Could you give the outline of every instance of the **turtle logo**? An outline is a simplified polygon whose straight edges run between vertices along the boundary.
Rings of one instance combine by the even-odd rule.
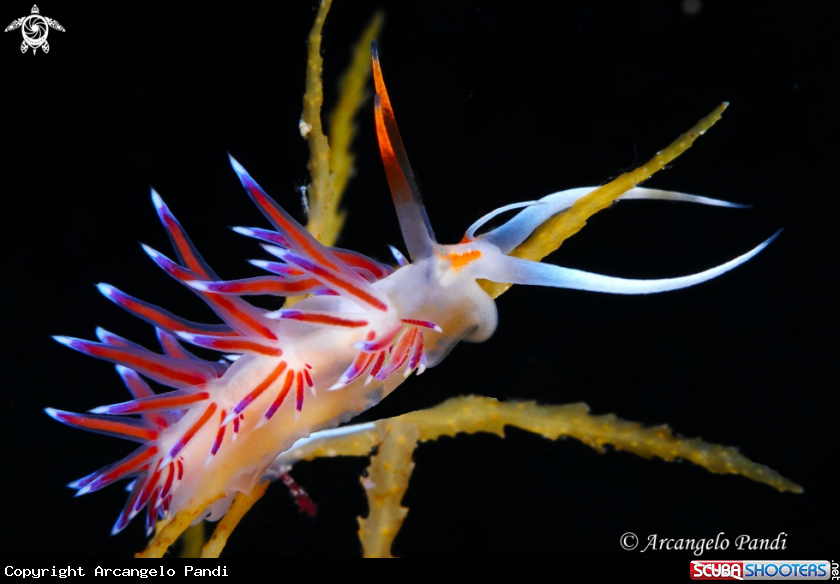
[[[3,31],[6,32],[20,28],[22,29],[23,41],[20,47],[22,53],[25,53],[30,46],[34,55],[39,47],[44,53],[48,53],[50,48],[47,39],[49,27],[65,33],[65,29],[55,20],[40,15],[37,5],[33,5],[30,15],[15,20]]]

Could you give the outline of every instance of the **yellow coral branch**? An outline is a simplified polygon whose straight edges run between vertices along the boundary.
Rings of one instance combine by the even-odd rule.
[[[706,443],[698,438],[687,439],[675,437],[667,426],[643,427],[638,423],[620,420],[613,414],[590,416],[586,404],[554,405],[545,406],[530,402],[500,402],[491,398],[475,396],[465,396],[451,399],[432,409],[401,415],[402,420],[418,425],[421,440],[433,440],[441,436],[453,436],[458,433],[490,432],[504,437],[504,426],[509,425],[539,434],[553,440],[561,436],[573,437],[600,451],[605,443],[649,459],[656,456],[667,461],[673,461],[680,458],[691,461],[714,473],[742,475],[752,480],[766,484],[780,491],[804,492],[801,487],[768,467],[754,463],[739,453],[736,448]]]
[[[307,139],[310,155],[307,166],[312,180],[306,193],[308,215],[307,230],[324,245],[333,246],[342,230],[347,213],[338,207],[353,170],[354,157],[349,148],[356,131],[353,121],[365,99],[365,88],[371,73],[369,50],[372,41],[378,34],[384,20],[382,12],[375,13],[354,47],[352,61],[339,84],[338,102],[330,117],[329,140],[322,131],[321,110],[323,103],[322,59],[320,52],[323,25],[332,0],[323,0],[308,38],[308,51],[305,94],[303,99],[304,107],[299,125],[302,136]],[[284,305],[289,308],[303,297],[288,297]]]
[[[162,528],[158,532],[146,549],[136,555],[137,558],[162,558],[168,549],[208,506],[217,500],[223,498],[223,493],[216,497],[200,505],[196,505],[189,509],[181,512],[174,516],[171,521]]]
[[[205,524],[203,521],[189,527],[180,535],[180,541],[182,546],[179,557],[184,558],[197,558],[201,557],[202,547],[205,542]]]
[[[250,494],[240,492],[236,494],[230,508],[225,515],[218,523],[213,534],[203,548],[201,554],[201,558],[218,558],[231,534],[244,516],[265,493],[269,484],[267,480],[253,488]]]
[[[418,442],[419,434],[417,425],[406,422],[403,416],[377,422],[377,427],[384,437],[380,445],[377,455],[372,457],[367,476],[361,479],[368,501],[369,513],[367,518],[359,518],[359,535],[363,550],[363,556],[367,558],[376,558],[391,557],[391,545],[401,527],[408,510],[400,505],[415,465],[412,461],[412,455]]]
[[[317,438],[317,433],[311,438],[304,440],[303,444],[294,446],[276,458],[273,466],[277,467],[281,464],[292,465],[301,460],[313,460],[317,458],[343,456],[368,456],[372,451],[382,440],[382,436],[374,424],[365,424],[345,427],[354,431],[335,436],[331,435]]]
[[[357,129],[354,120],[359,110],[369,96],[366,87],[371,74],[370,55],[370,44],[378,35],[384,20],[384,14],[376,11],[354,47],[351,63],[339,83],[339,96],[338,101],[329,118],[329,143],[332,149],[330,167],[333,174],[332,199],[324,214],[324,222],[320,238],[321,242],[328,246],[334,245],[343,227],[347,212],[339,209],[341,199],[354,169],[355,157],[351,151],[350,146]]]
[[[375,13],[354,48],[352,60],[339,85],[339,101],[330,116],[329,140],[323,132],[321,117],[321,110],[323,103],[322,58],[320,54],[323,24],[331,4],[331,0],[323,0],[308,38],[308,53],[306,83],[300,127],[301,133],[308,141],[310,152],[308,168],[312,180],[307,190],[308,211],[309,215],[307,230],[326,246],[333,246],[343,226],[346,214],[337,209],[353,169],[354,157],[350,151],[350,146],[356,130],[353,120],[365,99],[365,88],[371,74],[369,46],[379,32],[384,18],[381,12]]]
[[[539,261],[550,253],[558,249],[564,240],[578,232],[592,215],[609,206],[622,195],[650,177],[688,149],[698,137],[702,135],[719,120],[728,103],[722,103],[712,112],[698,122],[687,132],[683,134],[644,165],[618,177],[576,201],[572,207],[566,211],[558,214],[544,223],[524,242],[509,254],[512,256],[535,261]],[[494,299],[510,288],[511,284],[480,281],[480,284]]]
[[[306,89],[303,100],[304,106],[300,123],[301,134],[307,139],[310,150],[310,157],[307,167],[312,180],[308,188],[309,205],[309,218],[306,229],[319,240],[324,227],[326,214],[332,202],[332,178],[330,172],[330,149],[328,141],[322,130],[320,113],[323,101],[322,72],[323,59],[320,54],[323,25],[331,4],[331,0],[322,0],[314,23],[308,38],[308,55],[306,77]]]
[[[574,437],[602,453],[606,444],[647,458],[658,457],[669,462],[681,459],[690,461],[713,473],[738,474],[781,491],[803,492],[803,488],[766,466],[752,462],[732,447],[706,443],[699,438],[676,438],[667,426],[644,427],[638,423],[621,420],[612,414],[591,416],[585,404],[555,405],[540,405],[533,402],[503,402],[482,396],[464,396],[451,399],[433,408],[371,423],[344,427],[342,433],[315,437],[281,455],[278,460],[290,466],[299,461],[323,457],[367,455],[378,442],[378,453],[372,457],[367,477],[362,478],[370,512],[367,518],[359,518],[359,535],[365,557],[390,557],[391,546],[408,511],[401,503],[414,467],[412,455],[418,441],[428,441],[461,433],[488,432],[504,438],[506,426],[514,426],[554,440],[564,436]]]

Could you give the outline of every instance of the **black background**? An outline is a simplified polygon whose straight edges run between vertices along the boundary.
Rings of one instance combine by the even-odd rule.
[[[624,277],[657,278],[697,272],[737,256],[784,226],[782,237],[749,263],[707,285],[661,295],[628,297],[518,286],[499,299],[500,328],[488,343],[460,346],[438,367],[406,383],[365,418],[389,417],[469,393],[554,403],[587,402],[594,411],[648,424],[669,424],[678,433],[728,445],[805,486],[804,495],[784,494],[740,477],[713,475],[688,463],[671,464],[610,451],[604,456],[573,440],[551,442],[515,429],[507,437],[463,436],[420,446],[406,504],[411,510],[393,549],[397,555],[526,555],[650,557],[618,547],[621,533],[679,538],[787,535],[786,559],[822,558],[838,550],[836,499],[836,309],[825,300],[836,261],[831,210],[836,195],[836,90],[836,16],[806,3],[706,1],[694,16],[679,2],[564,2],[547,13],[533,3],[427,1],[386,4],[387,22],[379,44],[382,64],[401,130],[440,242],[454,242],[477,217],[497,207],[577,186],[601,184],[651,157],[723,100],[732,102],[721,123],[648,184],[755,205],[747,211],[650,202],[625,203],[600,214],[549,259],[563,265]],[[190,319],[208,320],[209,310],[150,263],[137,241],[171,253],[148,196],[150,184],[158,190],[217,272],[229,280],[258,274],[244,259],[263,256],[257,246],[225,226],[265,225],[225,161],[230,151],[283,206],[302,217],[296,186],[306,181],[307,148],[298,134],[307,34],[315,13],[315,2],[197,4],[176,8],[168,3],[39,3],[42,14],[58,20],[68,32],[50,31],[50,54],[19,54],[20,31],[0,35],[3,112],[3,235],[6,264],[0,289],[6,334],[2,380],[6,416],[4,551],[13,556],[127,556],[145,546],[139,524],[108,536],[126,494],[117,486],[76,500],[63,485],[125,455],[133,445],[64,427],[43,415],[44,406],[80,411],[125,398],[114,368],[59,346],[48,335],[93,336],[97,325],[154,348],[153,330],[104,299],[92,285],[103,281]],[[320,506],[315,520],[298,513],[282,486],[274,486],[236,531],[225,552],[233,555],[359,555],[355,519],[366,507],[358,479],[364,459],[302,463],[293,472]],[[350,214],[340,245],[386,260],[388,243],[402,244],[376,147],[371,107],[359,119],[357,175],[344,198]],[[323,47],[328,105],[353,42],[378,3],[336,0],[326,26]],[[29,2],[4,2],[0,18],[9,21],[29,13]],[[715,557],[758,557],[731,549]]]

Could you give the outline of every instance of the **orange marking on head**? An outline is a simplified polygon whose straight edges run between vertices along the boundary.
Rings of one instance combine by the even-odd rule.
[[[463,253],[449,254],[449,258],[452,264],[452,270],[458,271],[473,261],[479,259],[482,253],[478,250],[471,250]]]

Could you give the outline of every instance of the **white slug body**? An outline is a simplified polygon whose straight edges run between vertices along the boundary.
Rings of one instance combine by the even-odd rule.
[[[236,232],[267,242],[262,246],[279,261],[252,261],[272,275],[224,282],[205,263],[174,216],[156,193],[151,196],[179,258],[176,262],[147,247],[146,252],[169,275],[188,286],[218,314],[225,324],[209,325],[187,321],[102,283],[98,288],[109,299],[155,326],[164,354],[155,353],[100,328],[98,343],[65,337],[55,339],[79,351],[113,362],[134,399],[81,414],[49,409],[47,413],[65,424],[141,442],[141,447],[125,459],[70,484],[81,496],[124,478],[133,479],[127,503],[113,528],[116,533],[145,508],[147,529],[151,531],[157,518],[206,507],[202,518],[218,519],[226,512],[236,492],[249,493],[279,455],[311,433],[335,427],[378,403],[414,372],[420,373],[440,362],[460,340],[482,342],[494,333],[498,319],[495,302],[476,281],[540,285],[627,294],[655,293],[690,286],[717,276],[757,254],[771,240],[720,266],[694,275],[662,280],[625,280],[507,256],[546,220],[565,210],[595,187],[566,190],[533,202],[510,205],[486,216],[470,227],[461,243],[443,246],[435,241],[400,138],[374,49],[377,133],[384,165],[411,263],[395,250],[398,270],[353,252],[323,246],[260,188],[237,161],[230,160],[245,189],[276,230],[235,227]],[[250,294],[310,295],[292,308],[269,312],[253,306],[242,297]],[[680,193],[637,188],[624,195],[623,199],[664,199],[734,207],[738,205]],[[522,208],[510,221],[478,237],[478,228],[502,211]],[[183,348],[182,341],[221,352],[227,358],[214,362],[201,359]],[[172,392],[154,393],[143,377],[173,388]]]

